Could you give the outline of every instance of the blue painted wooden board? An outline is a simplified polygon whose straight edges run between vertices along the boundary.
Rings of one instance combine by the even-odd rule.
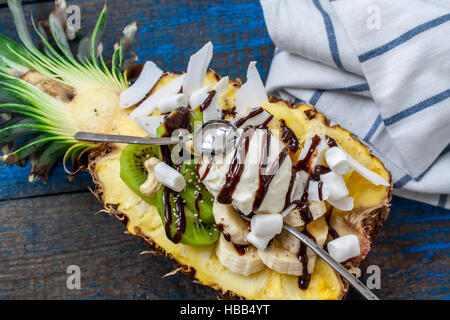
[[[123,228],[117,221],[104,215],[94,215],[100,208],[91,195],[85,191],[90,182],[90,176],[83,174],[70,184],[60,165],[53,171],[47,185],[40,183],[31,185],[27,183],[28,169],[0,165],[0,298],[177,298],[216,298],[213,290],[191,283],[192,279],[179,275],[161,281],[161,276],[171,269],[171,263],[163,258],[149,255],[137,256],[145,247],[136,239],[123,234]],[[180,72],[185,68],[189,55],[207,41],[212,40],[215,46],[215,55],[212,65],[219,73],[244,78],[249,60],[256,60],[263,77],[267,75],[274,46],[266,32],[261,10],[257,1],[173,1],[153,1],[129,0],[125,1],[109,1],[110,11],[108,27],[112,30],[105,38],[106,52],[117,39],[123,26],[133,20],[138,20],[139,30],[134,50],[142,60],[152,59],[166,70]],[[450,299],[449,276],[450,250],[449,246],[450,211],[394,197],[390,219],[386,223],[368,258],[362,265],[363,272],[370,263],[380,265],[382,273],[382,289],[376,292],[383,298]],[[69,2],[79,4],[82,10],[82,35],[91,30],[102,7],[102,1],[83,0]],[[69,264],[77,264],[81,267],[83,276],[81,292],[68,290],[65,285],[65,270]],[[11,16],[0,2],[0,32],[15,38]],[[27,15],[32,11],[35,17],[42,18],[50,11],[53,1],[26,4]]]

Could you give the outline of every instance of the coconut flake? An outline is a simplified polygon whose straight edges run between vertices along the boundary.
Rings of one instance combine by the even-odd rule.
[[[273,237],[281,232],[283,225],[283,217],[279,214],[274,213],[272,214],[258,214],[253,216],[250,223],[251,231],[255,236],[260,237],[269,237],[269,236]]]
[[[350,166],[362,176],[369,181],[375,185],[391,186],[390,185],[388,181],[387,181],[379,175],[369,169],[365,167],[352,157],[344,150],[341,147],[342,151],[346,154]]]
[[[349,172],[350,169],[349,162],[346,155],[341,148],[337,147],[333,147],[329,149],[328,149],[325,154],[325,159],[329,168],[338,174],[343,175]]]
[[[176,94],[180,91],[185,75],[181,75],[170,82],[169,83],[152,94],[137,107],[128,117],[133,118],[143,116],[147,116],[153,112],[156,108],[159,101],[164,98]]]
[[[295,201],[296,200],[300,200],[303,195],[304,192],[309,178],[309,176],[306,172],[302,171],[296,172],[296,176],[293,189],[294,191],[291,195],[291,202]]]
[[[228,86],[229,78],[228,76],[221,78],[216,84],[213,89],[214,90],[216,91],[219,96],[226,92],[228,90]]]
[[[328,202],[334,207],[342,211],[350,211],[353,209],[353,205],[354,199],[351,197],[346,197],[336,200],[327,199],[327,203]]]
[[[183,91],[188,97],[195,91],[203,87],[204,85],[207,70],[213,55],[213,46],[211,42],[207,42],[201,49],[191,56],[188,65],[186,75],[183,82]]]
[[[328,148],[328,145],[324,136],[319,134],[320,142],[316,147],[315,151],[314,151],[312,156],[310,159],[309,167],[310,169],[314,169],[317,165],[321,165],[324,164],[324,157],[325,153]],[[306,141],[299,155],[298,160],[299,161],[304,160],[307,155],[312,144],[313,138],[317,135],[313,132],[308,139]]]
[[[243,84],[237,93],[236,98],[236,111],[238,115],[244,112],[249,108],[253,108],[257,107],[262,106],[263,103],[268,102],[268,98],[262,81],[256,67],[256,62],[252,61],[249,65],[247,72],[247,82]]]
[[[238,127],[243,128],[244,128],[248,126],[253,126],[257,127],[265,123],[272,115],[268,112],[265,110],[261,108],[263,111],[255,116],[248,119],[242,124]],[[230,121],[234,124],[235,124],[241,119],[246,117],[252,112],[260,108],[255,108],[245,112],[242,114],[238,115]]]
[[[154,86],[162,76],[163,72],[155,63],[151,61],[147,61],[144,66],[139,76],[135,82],[131,86],[125,90],[120,94],[120,108],[128,108],[134,105],[143,99],[144,99],[147,94]]]
[[[347,196],[348,196],[349,192],[346,186],[344,179],[339,175],[331,171],[330,172],[320,175],[320,180],[324,183],[322,184],[327,185],[327,186],[329,190],[329,195],[328,200],[336,200],[341,199]]]
[[[253,232],[251,232],[246,236],[246,240],[250,243],[257,248],[261,250],[265,250],[266,247],[269,242],[273,237],[273,236],[264,237],[260,237],[256,236]]]
[[[156,137],[156,131],[159,126],[163,123],[165,116],[163,115],[159,115],[161,116],[150,116],[152,117],[145,116],[141,117],[137,117],[133,119],[138,125],[140,127],[150,136],[152,137]]]
[[[204,123],[208,122],[208,121],[220,119],[222,118],[222,114],[220,106],[217,100],[217,93],[213,98],[210,104],[207,108],[203,110],[203,119]]]
[[[186,96],[182,93],[178,94],[177,94],[166,97],[163,98],[158,101],[157,106],[158,110],[164,113],[172,112],[174,110],[179,107],[188,105],[188,100]]]
[[[309,181],[308,192],[308,200],[311,201],[321,201],[326,200],[329,198],[330,194],[330,190],[327,184],[316,181]]]
[[[186,186],[186,182],[183,176],[176,170],[170,166],[163,162],[159,162],[154,168],[154,175],[157,181],[163,185],[177,192],[182,191]]]
[[[206,99],[208,97],[209,85],[207,85],[197,90],[192,93],[189,99],[189,103],[192,109],[194,109],[201,105]]]
[[[349,234],[351,235],[346,235],[335,239],[331,241],[327,244],[327,248],[330,255],[332,257],[338,262],[343,262],[351,258],[359,256],[361,253],[359,241],[357,235]]]

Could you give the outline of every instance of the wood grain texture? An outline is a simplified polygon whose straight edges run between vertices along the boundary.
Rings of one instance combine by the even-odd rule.
[[[147,249],[135,238],[123,234],[124,228],[112,218],[104,215],[94,215],[100,208],[94,197],[85,191],[91,178],[86,174],[80,176],[71,184],[59,165],[50,176],[48,184],[27,184],[28,169],[1,165],[0,170],[0,209],[0,298],[81,299],[111,298],[178,299],[216,298],[213,290],[192,283],[192,278],[179,275],[162,280],[161,276],[173,269],[171,263],[167,259],[150,255],[138,256],[139,252]],[[138,23],[137,41],[133,48],[142,60],[152,59],[166,70],[181,72],[186,67],[189,56],[206,41],[212,40],[216,49],[212,65],[219,73],[244,78],[249,60],[256,60],[263,77],[267,75],[274,47],[266,31],[259,3],[251,0],[179,1],[153,1],[129,0],[125,1],[109,1],[108,32],[104,40],[106,52],[120,36],[122,27],[135,19]],[[362,265],[363,272],[370,264],[379,264],[382,274],[382,289],[376,291],[380,297],[394,299],[450,299],[450,278],[448,268],[450,261],[450,211],[403,199],[393,198],[391,215],[367,260]],[[80,5],[82,16],[81,36],[90,32],[103,5],[102,1],[82,0],[68,2]],[[66,288],[66,267],[71,264],[78,264],[82,271],[82,291],[73,291]],[[32,1],[25,6],[27,16],[32,12],[37,20],[46,17],[53,5],[53,1]],[[11,16],[7,8],[0,1],[0,32],[16,39]]]
[[[214,290],[192,283],[193,277],[177,275],[163,279],[160,278],[174,268],[168,259],[151,255],[138,255],[147,249],[137,238],[124,234],[124,228],[119,222],[103,213],[95,214],[101,207],[90,193],[74,193],[68,194],[0,202],[0,219],[2,223],[0,229],[0,298],[11,299],[216,299]],[[450,213],[442,209],[440,218],[429,216],[427,210],[420,209],[413,202],[396,198],[393,203],[392,217],[386,224],[369,257],[362,265],[363,276],[368,265],[377,264],[381,269],[381,290],[374,290],[382,299],[450,299],[448,266],[450,262],[450,249],[446,238],[450,228]],[[82,290],[68,290],[66,286],[66,269],[71,264],[79,265],[82,273]],[[355,293],[351,298],[359,298]]]
[[[70,194],[0,202],[0,218],[2,222],[0,229],[0,266],[0,298],[13,299],[148,299],[196,299],[215,298],[214,290],[192,283],[193,278],[178,275],[164,279],[160,278],[173,269],[172,264],[168,259],[148,254],[139,256],[139,253],[147,249],[138,238],[124,234],[124,227],[120,222],[105,214],[94,214],[102,208],[90,193],[76,193]],[[69,290],[66,285],[67,277],[66,270],[69,265],[78,265],[81,270],[81,290]]]

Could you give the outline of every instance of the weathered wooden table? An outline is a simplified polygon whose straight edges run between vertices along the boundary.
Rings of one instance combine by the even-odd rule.
[[[174,268],[167,258],[138,254],[147,249],[138,239],[124,233],[124,228],[118,221],[104,214],[94,214],[102,208],[86,188],[92,183],[87,174],[81,174],[70,184],[60,165],[53,171],[47,184],[40,183],[28,184],[27,177],[29,167],[19,168],[0,164],[0,298],[11,299],[213,299],[217,296],[213,290],[194,283],[192,278],[176,275],[162,280],[162,276]],[[133,49],[142,60],[151,59],[164,69],[177,72],[183,71],[191,54],[207,41],[213,41],[215,54],[212,65],[217,72],[243,78],[249,61],[256,60],[263,77],[267,76],[274,47],[267,33],[259,3],[252,0],[218,0],[212,1],[176,0],[109,0],[108,32],[104,39],[107,52],[118,38],[123,27],[135,19],[138,23],[139,29]],[[369,257],[362,265],[363,275],[368,265],[377,264],[381,269],[381,289],[375,292],[383,299],[450,299],[450,211],[394,197],[390,216]],[[68,3],[80,5],[81,11],[82,35],[91,31],[102,6],[102,1],[79,0]],[[44,18],[51,10],[54,1],[24,1],[27,15],[33,14],[36,19]],[[0,33],[16,38],[13,22],[4,0],[0,0]],[[67,276],[66,272],[68,265],[78,265],[82,269],[81,290],[68,290],[66,284]]]

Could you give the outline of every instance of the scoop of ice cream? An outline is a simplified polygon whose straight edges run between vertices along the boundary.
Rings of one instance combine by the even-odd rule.
[[[247,215],[252,212],[259,213],[279,213],[284,209],[286,202],[286,196],[290,189],[292,170],[292,163],[287,149],[277,137],[271,134],[269,129],[260,129],[248,128],[239,132],[238,142],[235,148],[223,156],[218,157],[203,156],[199,165],[198,175],[206,187],[219,202],[233,205],[236,209]]]

